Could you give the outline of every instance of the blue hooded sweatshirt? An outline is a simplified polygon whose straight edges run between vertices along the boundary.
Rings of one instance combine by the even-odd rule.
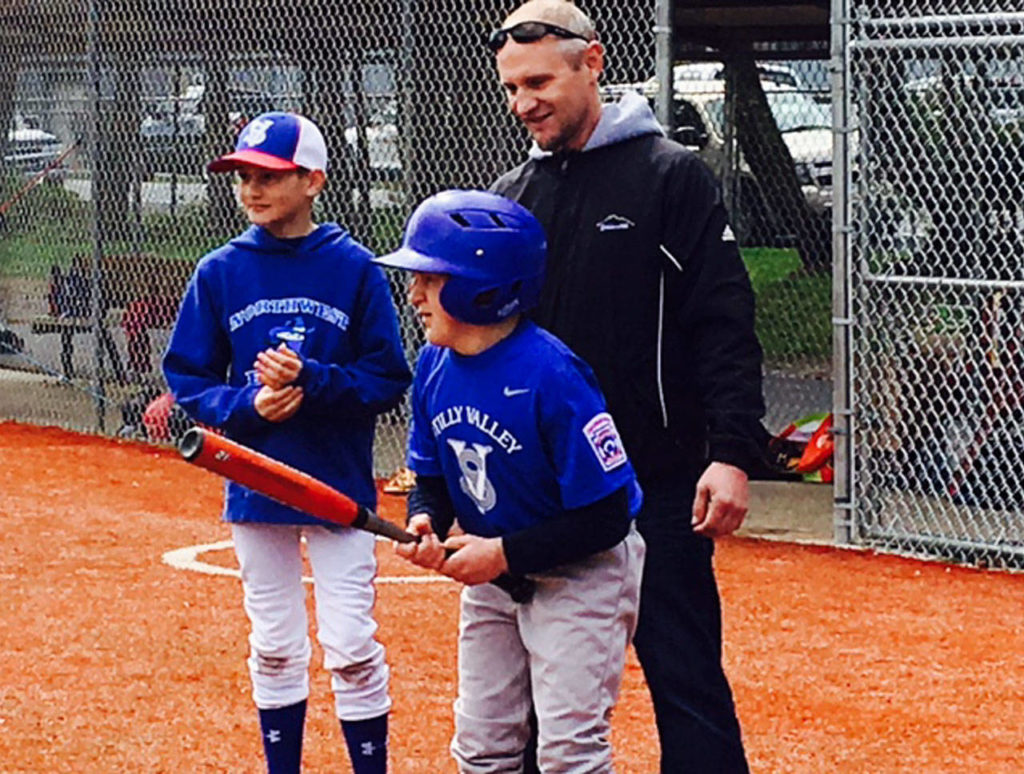
[[[322,224],[306,237],[282,240],[257,225],[203,257],[189,282],[163,362],[164,373],[177,402],[198,422],[221,430],[229,437],[322,480],[368,508],[376,507],[376,495],[372,471],[372,446],[376,415],[397,405],[410,380],[389,286],[380,268],[370,262],[373,254],[336,224]],[[260,387],[253,367],[258,353],[285,343],[302,357],[303,367],[296,383],[305,393],[298,413],[283,422],[269,422],[255,413],[254,398]],[[233,483],[228,483],[224,515],[226,521],[319,524],[323,522]]]

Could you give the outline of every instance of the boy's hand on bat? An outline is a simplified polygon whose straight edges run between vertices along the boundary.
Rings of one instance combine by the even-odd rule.
[[[464,534],[450,537],[441,545],[449,551],[454,551],[439,569],[442,573],[464,584],[475,585],[491,581],[509,569],[500,538],[485,538],[474,535]]]
[[[422,537],[418,543],[395,543],[395,550],[398,555],[421,567],[439,571],[445,560],[445,550],[440,540],[433,530],[432,522],[428,514],[415,514],[408,523],[407,531]]]

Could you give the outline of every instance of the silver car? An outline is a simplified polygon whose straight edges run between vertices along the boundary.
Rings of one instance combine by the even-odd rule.
[[[9,130],[4,162],[4,169],[12,170],[27,176],[34,176],[44,172],[48,181],[60,182],[67,176],[67,169],[60,160],[64,148],[57,136],[41,129],[30,119],[15,114],[13,127]]]

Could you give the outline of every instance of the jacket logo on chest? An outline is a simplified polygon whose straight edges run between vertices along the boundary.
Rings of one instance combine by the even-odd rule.
[[[635,223],[629,219],[623,216],[615,214],[610,214],[595,224],[597,229],[602,232],[627,230],[634,227]]]

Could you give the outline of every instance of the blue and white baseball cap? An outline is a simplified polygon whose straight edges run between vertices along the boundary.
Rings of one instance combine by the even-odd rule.
[[[231,172],[241,164],[248,164],[267,169],[285,171],[303,168],[310,170],[327,170],[327,152],[325,140],[319,128],[308,118],[294,113],[278,112],[267,112],[256,117],[243,128],[239,135],[233,152],[220,157],[207,164],[210,172]]]

